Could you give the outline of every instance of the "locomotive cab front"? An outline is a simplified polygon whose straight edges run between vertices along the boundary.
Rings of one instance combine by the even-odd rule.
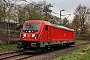
[[[31,41],[35,41],[33,40],[38,38],[38,33],[40,25],[39,23],[35,23],[31,24],[32,23],[28,24],[24,24],[20,34],[20,40]]]
[[[35,21],[31,22],[33,21],[26,21],[23,26],[20,33],[20,41],[19,39],[17,47],[20,48],[26,48],[24,49],[29,48],[30,49],[35,48],[40,44],[38,43],[40,40],[39,36],[40,32],[40,27],[41,23]]]

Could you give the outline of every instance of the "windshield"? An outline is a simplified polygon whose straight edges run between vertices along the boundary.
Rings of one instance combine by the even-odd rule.
[[[23,27],[23,31],[26,31],[37,32],[39,29],[40,24],[25,24]]]

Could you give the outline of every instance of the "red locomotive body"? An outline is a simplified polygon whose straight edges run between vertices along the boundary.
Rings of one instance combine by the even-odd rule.
[[[52,24],[49,22],[41,20],[28,20],[30,21],[26,21],[24,24],[20,33],[20,41],[18,42],[18,46],[19,48],[28,49],[32,49],[37,50],[35,49],[39,50],[46,47],[50,46],[61,45],[68,45],[66,44],[71,45],[73,45],[75,43],[75,39],[74,30],[72,29],[70,29],[66,27],[56,25]]]

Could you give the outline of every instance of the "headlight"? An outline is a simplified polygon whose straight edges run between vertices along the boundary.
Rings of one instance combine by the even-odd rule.
[[[35,37],[35,34],[32,34],[32,37]]]
[[[26,34],[22,34],[21,37],[24,38],[26,37]]]
[[[32,37],[35,39],[37,39],[38,35],[36,34],[32,34]]]

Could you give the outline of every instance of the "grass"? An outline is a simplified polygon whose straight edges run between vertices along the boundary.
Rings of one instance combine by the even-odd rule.
[[[6,45],[8,46],[4,45],[6,46],[0,46],[0,50],[8,50],[9,49],[16,48],[18,46],[15,44],[11,44],[13,45]]]
[[[86,46],[84,46],[82,47],[75,50],[76,51],[70,52],[70,53],[63,56],[61,56],[57,58],[53,59],[56,60],[90,60],[90,44]]]
[[[76,42],[88,42],[88,40],[76,40]]]

